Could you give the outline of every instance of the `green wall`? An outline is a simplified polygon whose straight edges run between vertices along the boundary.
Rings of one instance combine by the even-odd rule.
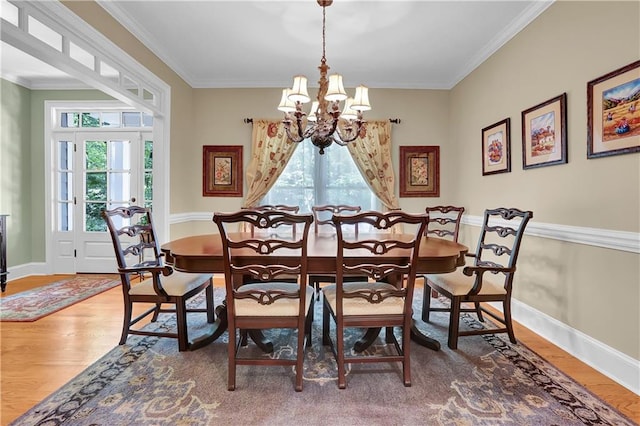
[[[32,249],[32,209],[31,144],[31,91],[21,86],[0,78],[0,213],[10,215],[7,221],[7,237],[8,267],[33,262]],[[42,186],[40,181],[36,186]]]

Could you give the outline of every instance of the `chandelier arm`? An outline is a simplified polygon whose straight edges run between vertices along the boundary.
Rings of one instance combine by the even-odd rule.
[[[301,126],[301,116],[296,113],[296,120],[298,128],[296,136],[291,131],[291,127],[292,119],[291,114],[285,112],[285,118],[281,121],[284,125],[285,129],[288,139],[295,143],[302,142],[305,138],[302,133]]]
[[[365,122],[360,120],[356,120],[355,123],[357,127],[355,131],[353,131],[353,126],[351,125],[347,126],[347,131],[344,135],[339,129],[335,132],[340,140],[341,142],[336,141],[339,145],[344,146],[350,142],[356,140],[359,136]]]

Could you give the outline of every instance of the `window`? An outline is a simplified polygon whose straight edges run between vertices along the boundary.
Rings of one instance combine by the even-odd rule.
[[[325,155],[320,155],[317,148],[306,139],[298,145],[290,161],[276,183],[262,200],[262,204],[275,204],[298,205],[301,212],[310,212],[313,205],[336,204],[359,205],[364,210],[380,210],[381,204],[364,180],[346,147],[339,146],[334,144],[325,149]]]

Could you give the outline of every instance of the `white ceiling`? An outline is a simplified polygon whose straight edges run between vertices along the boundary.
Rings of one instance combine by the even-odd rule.
[[[376,88],[413,88],[448,89],[454,86],[548,7],[552,1],[528,0],[490,1],[476,0],[469,1],[335,0],[333,5],[326,8],[326,56],[330,71],[342,74],[347,88],[362,84]],[[278,1],[160,0],[98,0],[99,4],[194,88],[245,87],[288,87],[294,74],[303,74],[309,77],[310,86],[314,86],[319,75],[317,70],[322,54],[322,9],[315,0]],[[3,42],[0,61],[2,76],[32,88],[59,87],[66,81],[73,88],[66,75],[42,63],[30,60]]]

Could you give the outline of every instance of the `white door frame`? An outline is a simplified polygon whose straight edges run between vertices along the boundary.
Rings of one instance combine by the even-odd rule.
[[[54,235],[56,224],[54,211],[56,203],[55,193],[56,189],[56,168],[54,152],[56,139],[54,135],[61,130],[72,133],[75,129],[60,129],[57,121],[62,110],[77,110],[84,111],[108,108],[114,109],[131,107],[118,101],[45,101],[45,117],[44,142],[45,162],[45,198],[44,202],[46,222],[45,232],[46,248],[46,274],[61,273],[76,273],[74,262],[74,270],[68,270],[62,271],[55,267],[55,252],[56,248]],[[167,149],[160,143],[156,142],[156,132],[158,125],[154,116],[153,137],[154,142],[153,161],[153,191],[154,221],[160,241],[164,241],[168,234],[168,205],[165,206],[168,195],[169,186],[163,175],[168,174],[168,162],[166,158]],[[98,132],[102,130],[97,128],[90,131]],[[126,131],[126,128],[118,130]],[[164,204],[159,200],[165,200]]]

